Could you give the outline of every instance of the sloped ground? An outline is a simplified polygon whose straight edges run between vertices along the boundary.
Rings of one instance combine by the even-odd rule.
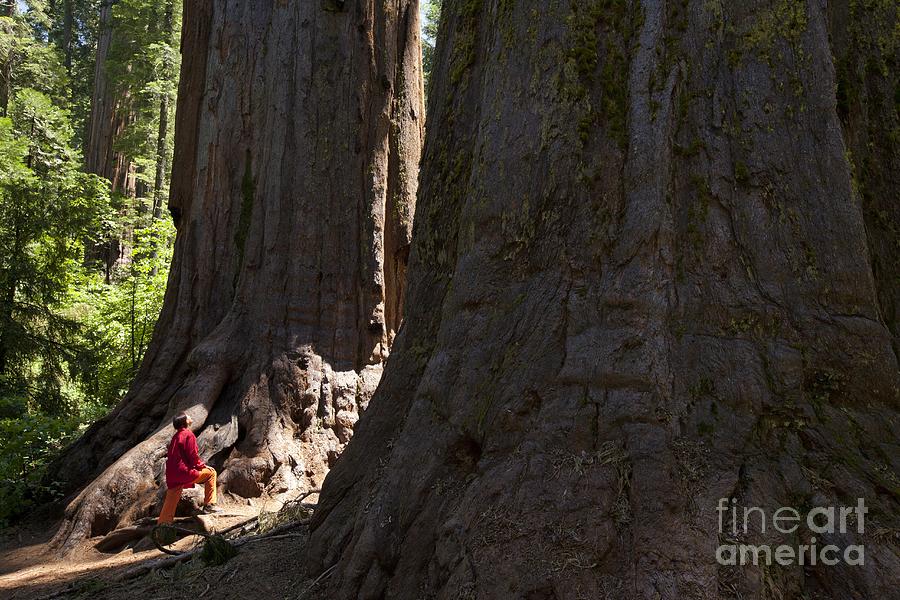
[[[6,532],[0,540],[0,598],[12,600],[32,600],[56,598],[141,598],[150,600],[184,598],[315,598],[317,587],[309,589],[312,582],[305,577],[302,559],[306,533],[301,529],[287,536],[277,536],[242,546],[236,556],[223,565],[206,567],[197,557],[166,569],[155,569],[140,577],[122,579],[126,574],[143,565],[156,561],[166,556],[155,549],[127,549],[115,554],[103,554],[93,547],[99,538],[88,540],[66,559],[58,559],[46,544],[58,524],[55,520],[36,520]],[[216,529],[221,530],[257,514],[267,508],[229,505],[225,517],[216,517]],[[192,538],[179,541],[180,549],[186,549],[193,544]]]
[[[325,598],[316,594],[317,588],[309,589],[312,582],[305,574],[302,560],[305,537],[266,540],[243,548],[237,556],[221,566],[205,568],[198,563],[189,563],[171,570],[155,572],[123,584],[105,585],[101,583],[86,597],[111,600],[125,598],[165,599],[212,598],[218,599],[243,598],[259,600],[268,599]],[[78,584],[85,585],[91,582],[82,580]]]

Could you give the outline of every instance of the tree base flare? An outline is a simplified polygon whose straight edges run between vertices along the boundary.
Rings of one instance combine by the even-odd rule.
[[[336,371],[319,356],[303,352],[298,358],[284,356],[270,364],[269,369],[250,383],[249,372],[261,373],[259,369],[247,369],[241,381],[213,385],[209,390],[215,391],[219,399],[208,408],[202,404],[180,406],[173,414],[183,410],[194,416],[201,457],[218,471],[220,491],[252,503],[285,502],[306,491],[319,488],[327,473],[353,434],[353,428],[381,379],[381,364],[367,366],[360,371]],[[174,430],[166,425],[123,455],[82,491],[67,507],[64,524],[51,543],[66,553],[88,538],[101,536],[141,519],[158,514],[165,492],[164,471],[165,449]],[[192,492],[188,489],[183,500],[189,502]],[[208,387],[214,377],[202,379]]]

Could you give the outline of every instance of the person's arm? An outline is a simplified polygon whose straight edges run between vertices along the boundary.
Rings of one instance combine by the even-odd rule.
[[[190,434],[187,438],[186,443],[186,458],[185,462],[191,469],[201,470],[207,466],[205,464],[201,459],[199,455],[198,447],[195,435],[191,431]]]

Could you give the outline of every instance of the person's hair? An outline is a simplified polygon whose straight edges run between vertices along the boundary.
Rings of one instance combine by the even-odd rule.
[[[181,429],[187,427],[188,415],[184,413],[180,413],[173,418],[172,424],[175,429]]]

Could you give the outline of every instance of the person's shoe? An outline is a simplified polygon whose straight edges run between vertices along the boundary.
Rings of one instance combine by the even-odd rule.
[[[204,506],[201,510],[202,514],[219,514],[225,511],[221,508],[213,504],[209,504]]]

